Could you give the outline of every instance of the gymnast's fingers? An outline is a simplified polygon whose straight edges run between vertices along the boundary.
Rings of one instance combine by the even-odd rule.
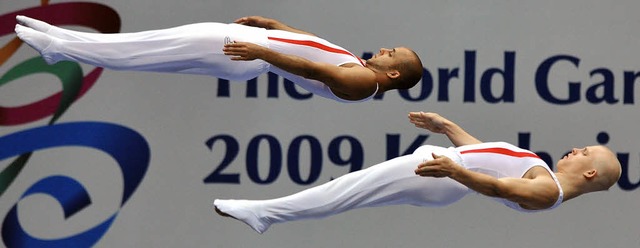
[[[237,19],[233,22],[235,23],[238,24],[241,24],[246,25],[248,22],[248,17],[242,17]]]
[[[409,117],[413,119],[417,119],[421,118],[421,116],[422,112],[410,112],[409,115]]]
[[[238,58],[246,57],[247,54],[243,50],[234,48],[226,48],[226,46],[223,50],[224,55],[230,56],[233,60],[238,60]]]
[[[226,55],[236,55],[245,54],[247,53],[245,49],[241,48],[224,48],[223,51]]]
[[[434,177],[438,178],[440,177],[444,177],[447,175],[443,172],[438,170],[416,170],[415,174],[424,177]]]
[[[249,60],[243,57],[237,56],[233,56],[235,57],[230,57],[230,60],[235,61],[246,61]]]
[[[229,44],[226,44],[222,49],[226,56],[227,55],[236,55],[245,54],[247,53],[247,49],[246,45],[242,44],[238,44],[233,43]]]
[[[430,160],[422,163],[418,165],[415,171],[418,172],[424,172],[435,171],[439,170],[439,166],[440,166],[439,162],[434,160]]]
[[[247,45],[247,43],[245,42],[241,42],[233,41],[235,42],[228,43],[223,46],[226,48],[231,48],[246,47]]]
[[[409,117],[409,121],[414,124],[418,125],[419,124],[423,125],[424,123],[425,122],[419,119],[414,118],[410,116]]]
[[[424,123],[410,120],[410,123],[414,125],[415,127],[420,128],[425,128],[425,124]]]
[[[252,60],[254,59],[246,56],[240,55],[233,55],[235,56],[230,56],[230,59],[234,61],[247,61]]]

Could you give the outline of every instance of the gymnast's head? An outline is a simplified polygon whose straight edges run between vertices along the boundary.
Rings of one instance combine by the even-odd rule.
[[[604,146],[590,146],[582,148],[574,148],[557,163],[557,168],[559,173],[564,173],[571,176],[575,185],[581,189],[582,193],[586,193],[607,190],[617,182],[621,175],[621,165],[615,154],[611,150]]]
[[[389,80],[389,84],[385,88],[392,89],[408,89],[413,87],[421,80],[423,71],[422,63],[417,53],[410,49],[405,47],[398,47],[391,49],[381,48],[380,51],[371,58],[367,60],[367,67],[378,73],[384,73]]]

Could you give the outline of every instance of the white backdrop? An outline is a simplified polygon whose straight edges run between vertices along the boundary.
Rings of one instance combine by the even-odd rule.
[[[93,1],[114,9],[121,21],[120,32],[131,32],[205,21],[230,22],[244,15],[260,15],[275,18],[333,41],[356,54],[375,53],[380,47],[411,46],[422,58],[428,76],[404,97],[395,91],[385,94],[384,99],[347,105],[316,97],[302,101],[290,97],[279,83],[278,97],[268,97],[266,75],[258,78],[257,97],[246,97],[247,82],[233,82],[226,98],[217,79],[203,76],[104,71],[91,89],[71,106],[53,125],[88,121],[117,124],[139,133],[149,145],[150,159],[146,173],[128,201],[121,206],[125,179],[115,160],[102,152],[84,147],[64,146],[36,151],[0,198],[0,215],[6,221],[12,208],[17,208],[20,226],[32,237],[55,240],[70,237],[94,227],[117,212],[114,222],[98,240],[97,247],[638,247],[640,240],[638,184],[640,180],[640,136],[637,131],[640,72],[640,52],[637,48],[640,2],[634,1],[389,1],[356,1],[352,0],[298,1],[213,1],[187,0],[179,1]],[[217,216],[210,209],[213,198],[264,199],[286,195],[319,184],[348,172],[350,164],[338,166],[328,152],[338,152],[342,159],[361,158],[365,167],[387,160],[391,148],[403,152],[421,135],[430,135],[423,143],[450,146],[445,137],[435,136],[412,127],[405,118],[408,111],[429,111],[441,113],[484,141],[504,140],[547,155],[555,162],[570,148],[602,143],[627,159],[624,181],[607,192],[587,195],[563,204],[558,210],[536,214],[521,214],[474,194],[451,206],[433,209],[404,206],[357,210],[326,219],[278,224],[261,236],[239,222]],[[79,181],[91,197],[91,204],[66,220],[59,203],[42,193],[20,198],[34,183],[52,175],[64,175]],[[36,74],[0,83],[0,107],[24,106],[61,91],[61,84],[51,75]],[[210,151],[205,142],[219,135],[238,142],[237,155],[222,173],[239,175],[237,184],[203,180],[221,166],[224,156],[234,154],[219,140]],[[0,126],[0,137],[50,125],[51,116],[23,123]],[[24,44],[0,66],[1,76],[20,63],[38,55]],[[41,1],[0,1],[0,16],[41,6]],[[300,168],[302,182],[317,176],[309,186],[294,182],[287,166]],[[248,148],[266,134],[282,151],[270,150],[264,138],[256,151]],[[320,173],[310,173],[312,153],[321,157]],[[7,168],[17,158],[18,153],[0,161],[0,168]],[[341,136],[351,136],[363,150],[354,149]],[[289,159],[290,148],[300,148],[300,160]],[[0,44],[7,44],[16,36],[4,32]],[[269,168],[281,166],[282,170],[268,179]],[[15,22],[1,22],[2,30],[12,29]],[[293,142],[297,137],[307,137],[299,146]],[[309,141],[319,141],[317,150],[312,150]],[[553,103],[553,98],[559,101],[572,99],[570,104]],[[84,75],[95,68],[82,65]],[[67,25],[78,30],[91,30],[86,27]],[[49,5],[72,2],[52,0]],[[504,92],[513,94],[512,99],[502,97]],[[3,245],[9,239],[3,229]],[[283,157],[273,163],[274,153]],[[399,137],[399,148],[391,139]],[[257,156],[257,164],[246,160]],[[344,142],[333,147],[331,141]]]

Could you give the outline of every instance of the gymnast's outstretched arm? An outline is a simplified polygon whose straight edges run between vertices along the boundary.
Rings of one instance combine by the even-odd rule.
[[[312,61],[298,56],[280,53],[265,47],[246,42],[235,42],[233,43],[225,44],[223,51],[225,55],[231,56],[231,60],[238,61],[249,61],[257,59],[263,60],[281,69],[308,79],[316,80],[321,82],[328,86],[335,95],[343,99],[350,100],[357,100],[365,98],[372,95],[376,90],[377,82],[376,73],[368,68],[360,66],[338,66],[331,64]]]
[[[456,147],[458,146],[483,143],[482,142],[468,133],[463,129],[455,123],[443,117],[436,113],[424,112],[410,112],[408,116],[410,122],[414,124],[416,127],[423,128],[435,133],[445,134]]]
[[[282,30],[286,31],[314,36],[316,36],[315,34],[298,29],[294,28],[274,19],[267,18],[260,16],[249,16],[243,17],[238,19],[233,22],[240,24],[268,29]]]
[[[445,156],[438,155],[432,153],[433,159],[422,163],[415,170],[415,174],[425,177],[435,177],[437,178],[448,177],[460,183],[477,192],[490,197],[494,197],[503,198],[519,204],[524,208],[533,210],[546,209],[554,205],[558,196],[558,189],[555,182],[551,177],[545,176],[538,176],[531,178],[514,178],[510,177],[498,178],[478,172],[467,169]],[[538,167],[531,170],[541,170],[541,174],[549,173],[544,169]]]

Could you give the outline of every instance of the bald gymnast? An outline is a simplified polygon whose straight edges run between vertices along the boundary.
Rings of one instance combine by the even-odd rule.
[[[38,51],[48,64],[52,64],[62,60],[75,61],[116,70],[143,71],[196,74],[207,75],[235,81],[248,80],[270,71],[290,80],[313,94],[341,102],[362,102],[389,90],[411,88],[421,79],[423,71],[422,63],[415,52],[405,46],[389,49],[381,48],[378,54],[365,61],[343,48],[307,32],[291,27],[273,19],[256,16],[243,17],[230,24],[220,23],[196,23],[173,28],[132,33],[102,34],[80,32],[64,29],[24,16],[18,16],[15,31],[20,39]]]
[[[554,209],[564,202],[586,193],[607,190],[620,179],[621,166],[615,154],[604,146],[590,146],[573,150],[556,163],[557,172],[553,172],[546,163],[534,153],[504,142],[492,142],[484,143],[469,134],[456,124],[435,113],[411,112],[408,119],[417,127],[436,133],[445,134],[454,146],[447,148],[429,145],[421,146],[412,154],[396,158],[343,176],[321,185],[281,198],[266,200],[214,200],[213,207],[218,214],[234,218],[248,225],[259,233],[263,233],[273,224],[297,220],[321,218],[358,208],[405,204],[428,207],[440,207],[452,204],[473,191],[489,197],[517,211],[534,212]]]

